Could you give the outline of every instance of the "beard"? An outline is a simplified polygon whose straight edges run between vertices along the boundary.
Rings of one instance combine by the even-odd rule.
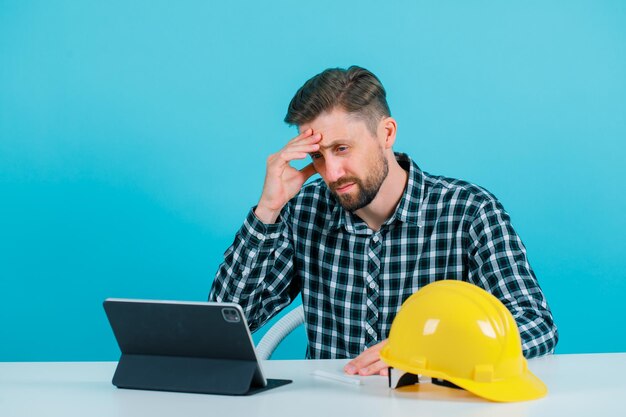
[[[376,196],[388,174],[389,169],[388,162],[380,148],[379,156],[372,165],[369,175],[363,180],[356,177],[344,177],[333,183],[329,184],[329,188],[332,194],[345,210],[353,212],[362,208],[370,204]],[[338,194],[335,190],[353,182],[356,189],[356,194]]]

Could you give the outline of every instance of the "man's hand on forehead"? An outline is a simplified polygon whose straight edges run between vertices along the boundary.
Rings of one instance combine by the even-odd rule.
[[[275,222],[285,204],[298,193],[304,184],[316,171],[312,163],[299,170],[290,165],[291,161],[304,159],[312,153],[319,150],[321,135],[314,133],[312,129],[308,128],[290,141],[278,152],[268,157],[265,181],[262,194],[255,212],[259,220],[267,224]]]

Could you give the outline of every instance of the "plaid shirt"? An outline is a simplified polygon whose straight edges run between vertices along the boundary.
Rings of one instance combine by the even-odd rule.
[[[396,154],[399,163],[409,174],[406,189],[393,215],[376,232],[353,213],[345,211],[336,201],[323,181],[319,179],[308,184],[284,207],[277,223],[265,225],[250,212],[219,268],[209,296],[209,300],[236,302],[242,306],[252,331],[259,328],[301,293],[308,339],[307,357],[317,359],[354,357],[388,336],[393,319],[405,300],[422,287],[437,280],[450,279],[467,281],[482,287],[500,299],[513,315],[520,331],[524,355],[529,358],[553,352],[558,339],[558,333],[545,298],[527,259],[525,247],[511,225],[509,216],[494,196],[484,189],[464,181],[431,175],[422,171],[406,154]]]

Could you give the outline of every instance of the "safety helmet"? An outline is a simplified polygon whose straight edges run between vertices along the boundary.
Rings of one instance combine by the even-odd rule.
[[[463,281],[443,280],[425,286],[406,300],[397,314],[391,326],[388,342],[381,351],[381,359],[391,367],[416,375],[423,375],[447,381],[487,400],[506,402],[537,399],[546,395],[548,389],[543,382],[528,370],[527,362],[522,353],[520,336],[515,320],[509,311],[496,297],[477,286]]]

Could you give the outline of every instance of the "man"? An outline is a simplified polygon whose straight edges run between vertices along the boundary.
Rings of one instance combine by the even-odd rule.
[[[308,80],[298,91],[290,103],[285,122],[298,127],[299,134],[268,159],[264,187],[258,204],[249,213],[215,278],[210,295],[211,300],[237,302],[242,306],[253,330],[257,329],[301,293],[303,302],[308,340],[307,358],[354,358],[344,369],[349,374],[386,374],[387,368],[379,357],[393,319],[405,299],[430,282],[447,279],[468,281],[489,291],[502,301],[515,317],[521,336],[525,357],[533,357],[553,352],[559,336],[546,301],[527,259],[524,246],[511,225],[509,217],[495,197],[484,189],[463,181],[432,175],[422,171],[407,155],[392,152],[398,124],[390,115],[384,88],[377,77],[365,69],[354,66],[347,69],[329,69]],[[289,165],[291,161],[304,159],[309,156],[313,161],[300,171]],[[305,185],[306,181],[316,173],[322,177]]]

